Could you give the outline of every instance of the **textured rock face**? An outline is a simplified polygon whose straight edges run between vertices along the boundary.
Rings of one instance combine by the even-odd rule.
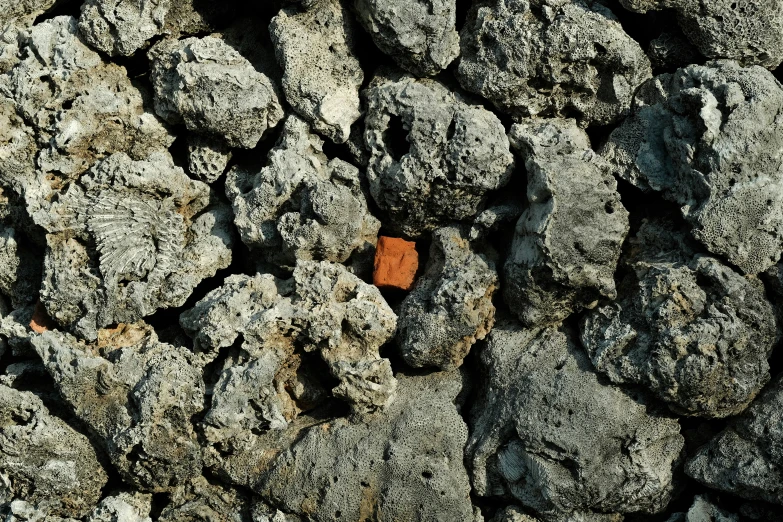
[[[455,0],[354,0],[358,18],[380,50],[392,57],[399,66],[418,76],[432,76],[444,69],[459,55],[459,36],[455,28],[457,8]]]
[[[38,16],[53,7],[57,2],[57,0],[3,0],[0,4],[0,26],[4,26],[10,23],[16,22],[25,25],[32,25],[33,20]]]
[[[499,284],[493,256],[477,253],[468,240],[465,231],[454,226],[435,230],[428,264],[425,272],[411,293],[406,297],[401,306],[397,332],[397,340],[405,362],[414,367],[436,367],[445,369],[458,368],[476,340],[484,338],[494,323],[495,308],[492,302],[492,297]]]
[[[463,447],[468,436],[467,428],[454,403],[462,387],[462,378],[456,371],[416,377],[400,377],[397,400],[384,412],[363,422],[349,422],[346,418],[314,426],[304,432],[299,440],[277,458],[270,470],[259,481],[257,490],[285,511],[298,513],[314,521],[330,521],[335,519],[392,521],[407,520],[474,520],[467,473],[463,464]]]
[[[783,505],[783,437],[783,377],[778,377],[753,403],[743,415],[731,421],[728,427],[690,458],[686,465],[685,471],[689,476],[710,487],[732,493],[751,500],[762,500]]]
[[[711,502],[709,498],[705,496],[698,496],[694,498],[693,503],[687,513],[678,513],[669,518],[666,522],[701,522],[705,521],[718,522],[739,522],[739,516],[722,509]]]
[[[151,77],[155,92],[155,109],[157,114],[170,123],[184,123],[189,130],[224,139],[230,147],[253,148],[269,129],[274,128],[284,115],[273,86],[269,78],[254,68],[251,63],[225,42],[216,36],[208,36],[201,38],[187,38],[183,40],[165,40],[155,45],[148,54],[152,64]]]
[[[182,305],[198,282],[230,264],[232,240],[229,209],[222,205],[210,205],[210,188],[206,185],[188,178],[167,153],[154,154],[144,161],[135,161],[120,152],[98,163],[76,183],[72,184],[46,212],[38,212],[35,219],[48,231],[44,279],[40,297],[50,316],[60,324],[89,339],[96,339],[98,329],[119,322],[133,322],[161,308]]]
[[[616,383],[637,383],[646,386],[680,414],[713,417],[723,417],[741,412],[769,380],[768,357],[776,340],[776,328],[773,308],[765,296],[762,284],[755,278],[742,276],[715,258],[694,253],[686,237],[671,223],[646,222],[632,242],[623,263],[626,274],[620,284],[621,297],[615,302],[598,308],[586,316],[582,323],[582,340],[596,368]]]
[[[83,4],[79,24],[80,32],[88,43],[95,48],[111,55],[130,55],[139,49],[144,47],[150,39],[162,33],[171,0],[148,0],[140,2],[135,0],[88,0]]]
[[[359,170],[354,166],[338,158],[329,159],[323,152],[323,140],[310,132],[306,123],[296,116],[289,116],[277,146],[269,153],[267,166],[257,172],[238,166],[229,171],[226,183],[226,192],[233,205],[236,224],[244,243],[252,249],[256,249],[271,262],[285,266],[292,266],[297,259],[344,262],[356,251],[363,251],[375,244],[380,223],[368,210],[365,196],[362,190]]]
[[[153,492],[166,491],[199,474],[201,470],[201,452],[190,418],[203,409],[205,391],[201,373],[192,363],[193,357],[188,350],[161,343],[151,328],[141,323],[134,325],[122,325],[112,330],[101,330],[96,343],[86,344],[67,334],[49,330],[32,339],[33,346],[52,377],[59,393],[77,415],[97,436],[123,480],[141,490]]]
[[[106,497],[99,503],[86,519],[86,522],[151,522],[150,514],[151,508],[152,494],[121,492],[107,497]]]
[[[409,236],[416,236],[450,222],[469,219],[479,212],[489,191],[500,188],[508,181],[513,161],[502,124],[496,116],[479,105],[470,103],[438,82],[394,73],[375,77],[364,94],[367,105],[364,141],[371,154],[367,173],[373,198],[396,229]]]
[[[544,515],[561,516],[580,511],[619,512],[657,512],[665,507],[673,493],[672,473],[680,458],[683,442],[676,419],[647,411],[647,404],[632,398],[616,387],[602,383],[592,371],[587,357],[574,343],[572,333],[563,328],[525,329],[509,323],[495,326],[481,355],[481,383],[471,419],[471,435],[466,448],[466,457],[472,472],[474,491],[481,496],[508,495]]]
[[[592,307],[602,298],[614,299],[617,295],[614,280],[614,273],[622,244],[628,231],[628,214],[620,201],[615,182],[606,163],[590,149],[589,138],[572,120],[529,120],[511,127],[510,140],[523,159],[528,173],[527,197],[529,205],[517,222],[511,250],[504,267],[506,282],[504,297],[510,308],[527,326],[542,325],[561,321],[573,312]]]
[[[760,67],[743,68],[730,61],[713,61],[703,66],[691,65],[672,74],[660,75],[643,86],[638,95],[633,112],[611,135],[602,152],[620,176],[644,190],[657,191],[681,206],[683,215],[694,228],[693,233],[712,253],[723,256],[746,273],[756,274],[775,264],[783,250],[783,169],[780,164],[783,147],[783,87],[769,72]]]
[[[102,488],[107,480],[107,476],[97,459],[95,451],[86,437],[72,428],[61,419],[50,414],[40,399],[29,392],[21,392],[0,383],[0,515],[6,505],[22,501],[28,504],[44,516],[61,517],[83,517],[100,498]]]
[[[639,45],[626,34],[612,13],[599,3],[588,0],[563,1],[559,0],[481,0],[473,5],[461,35],[462,52],[457,77],[465,89],[482,95],[503,111],[517,118],[532,117],[575,117],[582,124],[606,124],[616,121],[628,111],[635,89],[651,75],[650,63]]]
[[[355,55],[354,29],[351,16],[344,2],[340,0],[321,0],[301,12],[295,9],[283,9],[272,21],[270,27],[278,62],[284,71],[283,84],[286,99],[300,116],[312,125],[313,129],[337,143],[343,143],[349,139],[352,124],[361,116],[360,109],[359,89],[364,79],[364,74]]]

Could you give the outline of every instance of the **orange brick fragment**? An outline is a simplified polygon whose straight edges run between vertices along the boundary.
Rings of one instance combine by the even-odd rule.
[[[413,285],[418,267],[418,254],[415,247],[415,243],[399,238],[380,236],[376,248],[373,279],[374,285],[380,288],[392,288],[404,290],[410,290]]]
[[[51,319],[42,303],[39,300],[35,306],[34,312],[29,325],[32,330],[37,333],[42,333],[45,331],[56,327],[55,322]]]

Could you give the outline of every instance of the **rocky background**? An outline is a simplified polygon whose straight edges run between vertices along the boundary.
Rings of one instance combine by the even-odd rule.
[[[783,0],[0,0],[0,519],[4,522],[408,522],[726,522],[783,520],[783,91]]]

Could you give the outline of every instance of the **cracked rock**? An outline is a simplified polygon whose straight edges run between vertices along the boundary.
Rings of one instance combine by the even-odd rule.
[[[188,138],[188,171],[204,183],[213,183],[225,172],[232,155],[230,148],[223,141],[206,138],[200,135],[190,135]]]
[[[125,491],[103,498],[101,501],[86,519],[86,522],[152,522],[149,516],[152,506],[152,496],[149,494],[134,492]]]
[[[158,520],[164,522],[218,521],[235,522],[244,522],[250,519],[250,500],[234,489],[218,484],[212,484],[203,477],[199,475],[187,483],[173,489],[169,496],[169,503],[163,510]]]
[[[681,206],[682,214],[693,227],[693,234],[711,253],[722,256],[748,274],[756,274],[775,264],[783,251],[783,169],[779,152],[783,149],[783,87],[769,72],[758,66],[744,68],[731,61],[714,61],[703,65],[691,65],[672,74],[663,74],[651,80],[640,89],[632,114],[614,131],[601,151],[620,176],[643,190],[661,192],[663,196]]]
[[[617,297],[614,274],[622,245],[629,228],[627,212],[620,201],[616,183],[607,164],[590,149],[589,137],[571,120],[529,120],[511,127],[510,140],[524,160],[528,175],[527,197],[529,205],[517,222],[512,245],[504,267],[506,283],[504,297],[509,306],[522,322],[530,326],[556,323],[585,308],[593,308],[599,299]]]
[[[583,127],[592,124],[605,125],[616,121],[628,112],[635,89],[652,75],[650,63],[639,44],[625,33],[613,13],[600,3],[589,0],[564,1],[560,0],[482,0],[474,3],[460,36],[462,52],[457,75],[462,86],[469,91],[482,95],[502,110],[516,118],[535,117],[575,117]]]
[[[376,76],[364,92],[367,108],[365,123],[365,142],[371,154],[367,173],[371,194],[380,208],[387,214],[390,225],[403,234],[417,236],[452,222],[469,220],[481,211],[489,191],[501,188],[510,178],[513,160],[503,126],[496,116],[479,105],[468,101],[439,82],[395,73]]]
[[[79,29],[84,38],[91,46],[110,55],[128,56],[145,46],[150,39],[162,33],[171,0],[148,0],[144,1],[130,0],[86,0],[82,6],[79,21]]]
[[[400,309],[396,336],[405,362],[414,367],[432,366],[443,369],[451,369],[460,366],[474,343],[486,336],[494,324],[495,308],[492,302],[493,295],[499,284],[494,259],[490,252],[483,254],[478,253],[468,240],[464,231],[456,227],[446,227],[435,231],[428,264],[425,272],[413,290],[404,300]]]
[[[466,460],[471,468],[474,491],[481,496],[510,496],[545,516],[564,517],[577,511],[657,513],[665,508],[674,493],[673,471],[679,464],[684,442],[676,419],[657,413],[646,403],[599,379],[582,350],[576,346],[573,334],[566,328],[524,329],[511,323],[496,325],[480,355],[481,384],[471,417],[472,432],[466,448]]]

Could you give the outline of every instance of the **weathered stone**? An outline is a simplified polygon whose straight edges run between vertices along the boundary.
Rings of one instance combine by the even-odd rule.
[[[138,492],[123,491],[104,498],[101,501],[86,519],[86,522],[152,522],[149,516],[152,506],[152,495]]]
[[[158,520],[162,522],[222,521],[229,522],[244,522],[250,520],[250,500],[244,495],[233,489],[226,486],[211,483],[201,475],[186,483],[173,489],[169,496],[169,503],[163,510]]]
[[[9,298],[14,307],[19,307],[27,305],[36,301],[41,279],[42,267],[39,256],[26,243],[26,237],[14,228],[0,224],[0,292]]]
[[[31,25],[36,17],[46,12],[56,4],[59,0],[0,0],[0,28],[10,23],[17,22],[23,25]]]
[[[79,21],[79,29],[86,42],[95,48],[111,55],[127,56],[146,46],[150,39],[163,33],[166,17],[169,10],[170,0],[147,0],[143,1],[131,0],[86,0],[82,6]]]
[[[419,266],[418,255],[415,242],[387,236],[380,236],[377,243],[374,260],[373,284],[379,288],[386,289],[397,289],[405,291],[409,291],[413,286]]]
[[[658,68],[669,69],[684,67],[692,63],[699,61],[698,51],[681,35],[669,33],[662,33],[661,35],[650,42],[647,53],[653,66]]]
[[[232,156],[230,148],[222,141],[206,138],[200,135],[190,135],[188,138],[188,171],[204,183],[212,183],[218,179],[225,171]]]
[[[687,513],[677,513],[671,516],[666,522],[739,522],[739,517],[717,506],[706,496],[699,495],[695,497],[693,502]]]

